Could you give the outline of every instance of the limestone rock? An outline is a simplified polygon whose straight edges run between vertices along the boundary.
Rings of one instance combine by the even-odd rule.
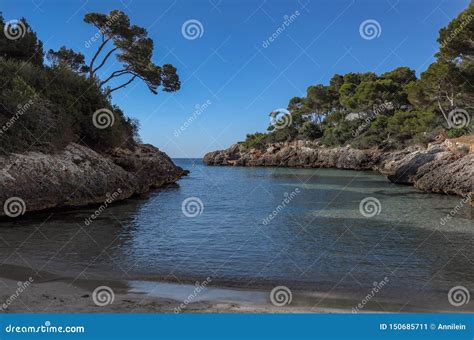
[[[84,146],[76,144],[70,144],[61,152],[54,154],[45,154],[37,152],[31,152],[23,154],[10,154],[6,156],[0,156],[0,200],[1,205],[0,216],[5,216],[4,202],[13,197],[20,198],[25,204],[27,213],[50,208],[75,207],[92,204],[101,204],[112,196],[114,200],[123,200],[135,194],[142,193],[156,187],[177,181],[180,177],[186,174],[184,170],[176,166],[167,155],[150,145],[140,145],[133,151],[119,149],[109,154],[100,154]]]
[[[376,149],[360,150],[349,147],[341,147],[329,148],[321,146],[316,142],[298,141],[287,143],[276,143],[268,145],[263,151],[254,149],[246,150],[241,145],[235,144],[230,149],[211,152],[204,156],[204,163],[208,165],[269,166],[276,167],[331,168],[361,170],[373,170],[381,173],[394,183],[411,184],[424,191],[459,195],[464,196],[472,193],[473,165],[473,154],[462,154],[453,151],[444,143],[435,143],[425,147],[418,145],[395,151],[385,152]]]

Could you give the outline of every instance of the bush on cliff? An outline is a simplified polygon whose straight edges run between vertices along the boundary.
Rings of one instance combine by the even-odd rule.
[[[13,22],[11,22],[7,29],[7,33],[11,37],[15,38],[22,35],[21,39],[7,39],[4,30],[5,22],[1,12],[0,13],[0,28],[2,28],[0,36],[0,57],[22,61],[27,61],[32,64],[39,66],[43,65],[43,43],[38,39],[36,34],[24,18],[20,19],[17,23],[18,27],[22,27],[17,30]]]
[[[435,114],[430,111],[424,111],[414,110],[408,112],[402,111],[398,111],[388,119],[387,126],[387,132],[392,136],[401,142],[411,139],[418,134],[433,130],[436,126]]]
[[[181,83],[174,67],[168,64],[161,66],[156,65],[152,62],[153,42],[147,35],[146,30],[136,25],[131,25],[128,17],[122,11],[113,11],[109,14],[89,13],[84,20],[98,28],[103,38],[88,66],[83,55],[65,47],[47,53],[48,64],[43,64],[43,45],[25,19],[12,23],[6,23],[0,13],[0,32],[10,32],[10,36],[0,33],[0,79],[2,86],[0,93],[0,153],[35,151],[51,152],[62,148],[70,142],[80,143],[100,151],[107,150],[117,147],[133,147],[138,140],[138,123],[134,120],[126,117],[119,107],[112,104],[110,94],[115,91],[123,88],[136,79],[142,80],[155,95],[159,87],[166,91],[178,91]],[[124,69],[114,71],[105,79],[100,79],[95,73],[114,55]],[[113,87],[108,81],[122,76],[132,77]],[[113,45],[108,52],[104,49],[108,43]]]
[[[0,58],[0,80],[4,86],[0,94],[0,152],[7,152],[42,151],[47,152],[60,149],[70,142],[82,143],[96,150],[106,150],[120,145],[126,147],[132,146],[137,137],[137,124],[125,117],[119,108],[112,106],[106,96],[89,80],[73,72],[67,68],[53,68],[38,66],[25,62]],[[114,124],[106,129],[97,129],[92,120],[92,113],[101,108],[106,108],[112,111],[114,116]]]

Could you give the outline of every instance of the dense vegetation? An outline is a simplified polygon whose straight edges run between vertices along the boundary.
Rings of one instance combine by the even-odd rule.
[[[371,72],[334,75],[327,86],[320,84],[308,87],[306,97],[295,97],[290,100],[287,108],[288,112],[272,112],[273,122],[266,133],[249,134],[243,144],[247,147],[264,147],[266,143],[300,140],[319,140],[324,144],[330,146],[350,145],[357,148],[381,147],[386,148],[399,148],[412,143],[425,143],[431,141],[440,133],[445,133],[452,138],[472,132],[472,119],[470,124],[461,124],[460,120],[469,120],[474,104],[474,6],[471,2],[468,8],[464,11],[445,28],[441,28],[438,40],[440,48],[436,56],[437,60],[417,79],[414,71],[406,67],[400,67],[392,71],[377,75]],[[452,115],[459,110],[460,114]]]
[[[146,29],[130,24],[129,19],[122,11],[112,11],[109,15],[94,13],[86,14],[84,21],[95,26],[98,30],[94,39],[97,49],[90,63],[86,64],[86,57],[64,46],[57,51],[49,50],[46,54],[48,63],[44,64],[43,44],[24,18],[13,25],[6,23],[0,13],[0,79],[2,86],[0,93],[0,152],[51,151],[58,150],[71,142],[82,143],[96,150],[107,150],[118,146],[125,147],[133,147],[138,139],[138,122],[126,117],[120,109],[111,103],[110,93],[123,88],[138,79],[144,82],[155,95],[159,87],[166,91],[177,91],[181,86],[174,67],[170,65],[157,66],[151,60],[153,48],[153,41],[147,37]],[[96,110],[107,109],[113,114],[113,124],[104,129],[98,128],[93,124],[93,116]],[[114,55],[123,67],[100,78],[96,73]],[[109,81],[129,76],[127,80],[117,84],[112,88]],[[106,47],[112,44],[111,48],[106,53]]]

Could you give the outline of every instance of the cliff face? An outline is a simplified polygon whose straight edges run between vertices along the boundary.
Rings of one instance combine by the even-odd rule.
[[[100,154],[86,147],[76,144],[69,144],[63,152],[55,154],[46,154],[35,152],[20,154],[11,154],[7,156],[0,156],[0,199],[4,209],[0,209],[0,216],[8,215],[6,201],[12,198],[17,202],[24,202],[24,211],[29,212],[50,208],[75,207],[91,204],[102,204],[106,199],[121,200],[176,181],[188,172],[173,164],[169,156],[150,145],[140,145],[133,151],[118,149],[106,155]]]
[[[410,184],[424,191],[459,195],[464,196],[472,193],[474,169],[474,153],[464,154],[452,150],[448,143],[430,145],[426,148],[420,146],[410,147],[403,150],[390,152],[383,152],[379,150],[360,150],[347,147],[326,148],[312,142],[302,141],[287,143],[278,143],[270,145],[264,150],[252,149],[246,150],[239,144],[232,145],[229,149],[211,152],[205,155],[204,163],[208,165],[241,166],[295,167],[306,168],[331,168],[361,170],[374,170],[384,174],[393,183]]]

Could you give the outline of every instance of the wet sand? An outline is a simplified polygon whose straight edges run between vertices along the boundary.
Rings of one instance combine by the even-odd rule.
[[[6,313],[177,313],[177,308],[180,313],[282,313],[327,312],[344,312],[344,309],[334,309],[326,308],[314,309],[307,307],[276,307],[268,303],[253,304],[243,300],[239,303],[228,301],[206,301],[201,298],[197,298],[182,308],[184,300],[160,297],[157,291],[146,293],[136,289],[136,285],[121,281],[88,280],[80,279],[75,280],[46,272],[35,272],[30,269],[14,265],[0,265],[0,305],[8,301],[8,306],[1,312]],[[113,290],[114,298],[112,303],[102,306],[97,305],[92,298],[93,292],[98,286],[107,286]],[[16,297],[12,299],[11,295],[15,295],[19,286],[30,279],[31,283]],[[165,283],[176,287],[184,285]],[[238,296],[238,290],[228,289],[230,291],[236,291]],[[159,288],[164,283],[157,283]],[[173,293],[168,288],[168,295]],[[150,281],[147,285],[154,285]],[[214,288],[207,288],[204,290],[211,290]]]
[[[237,303],[229,301],[205,301],[198,299],[179,309],[179,305],[183,306],[183,300],[159,297],[157,293],[152,294],[137,291],[123,282],[118,281],[100,282],[93,280],[78,280],[74,281],[46,273],[35,274],[23,268],[14,266],[0,266],[2,271],[0,275],[5,277],[0,278],[0,305],[8,301],[7,305],[0,313],[177,313],[177,309],[181,313],[293,313],[316,312],[343,312],[343,310],[321,308],[316,311],[306,307],[276,307],[266,304],[252,305],[247,302]],[[100,286],[107,286],[113,290],[114,298],[112,303],[99,307],[92,298],[93,290]],[[25,277],[32,278],[32,283],[26,287],[17,297],[12,298],[16,293],[21,283],[25,282]],[[5,272],[6,267],[10,270]]]
[[[232,288],[214,287],[210,285],[200,290],[198,294],[190,298],[196,286],[188,284],[182,284],[147,281],[117,281],[73,279],[46,272],[36,272],[24,267],[12,265],[0,265],[0,309],[4,303],[2,313],[8,313],[351,313],[356,301],[335,296],[331,297],[326,294],[294,292],[291,303],[280,307],[275,306],[270,302],[268,292],[256,290],[243,290]],[[93,297],[94,290],[100,286],[108,286],[113,292],[113,302],[109,297],[108,304],[100,306],[95,303]],[[366,307],[360,313],[372,312],[397,311],[403,306],[392,306],[388,308],[378,304],[380,308]],[[419,308],[405,311],[428,311]],[[20,286],[24,288],[21,292],[17,293]],[[23,284],[29,280],[32,284]],[[324,305],[320,303],[324,297]]]

